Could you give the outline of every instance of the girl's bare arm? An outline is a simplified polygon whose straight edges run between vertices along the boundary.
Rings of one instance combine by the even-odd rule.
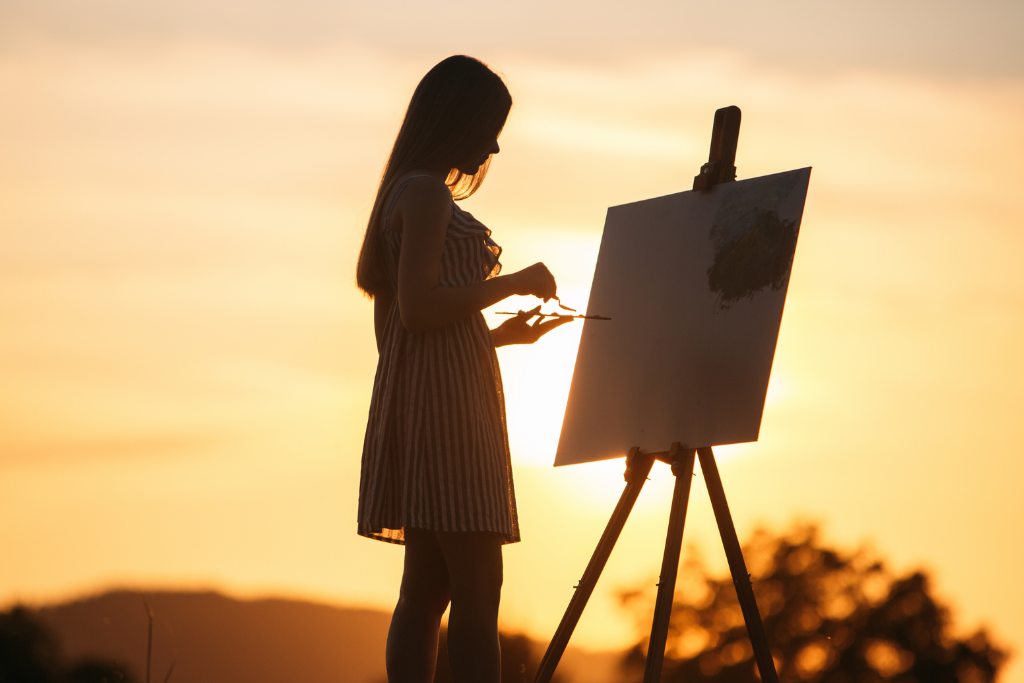
[[[539,263],[512,274],[499,276],[471,285],[459,287],[444,287],[439,284],[440,263],[448,224],[451,218],[452,204],[450,192],[442,182],[434,178],[417,178],[411,181],[397,202],[392,215],[392,226],[402,231],[402,243],[398,271],[398,302],[402,322],[409,331],[423,331],[453,323],[513,295],[534,295],[546,300],[557,295],[557,288],[554,278],[543,264]]]
[[[383,339],[384,330],[391,307],[394,301],[394,294],[389,291],[374,294],[374,328],[378,352],[380,352]]]

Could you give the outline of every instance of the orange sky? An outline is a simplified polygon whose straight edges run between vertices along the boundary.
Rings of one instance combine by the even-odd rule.
[[[557,50],[543,31],[517,45],[503,24],[494,42],[442,36],[413,47],[318,37],[303,45],[223,32],[223,20],[154,18],[178,29],[152,40],[150,24],[113,2],[107,10],[126,18],[117,35],[59,25],[45,12],[14,2],[0,41],[0,486],[0,602],[53,600],[112,585],[218,587],[240,595],[275,593],[389,608],[401,571],[401,549],[355,537],[354,521],[360,448],[375,360],[370,307],[352,287],[354,259],[379,172],[411,89],[428,67],[450,52],[471,51],[504,72],[517,101],[485,187],[464,205],[493,229],[509,271],[543,259],[558,277],[563,301],[584,308],[606,207],[686,189],[706,156],[713,110],[732,103],[744,109],[737,164],[741,178],[811,165],[814,169],[759,443],[717,451],[741,539],[760,522],[780,528],[796,517],[821,520],[828,538],[843,545],[869,542],[902,569],[925,565],[964,628],[988,623],[1002,643],[1024,648],[1024,599],[1015,568],[1022,564],[1024,449],[1024,271],[1015,262],[1024,249],[1019,187],[1024,183],[1024,75],[996,57],[1016,50],[994,33],[986,50],[959,61],[943,53],[941,21],[905,56],[887,36],[861,46],[811,36],[803,52],[717,38],[674,44],[659,33],[644,49],[600,51],[614,31],[591,16],[574,45]],[[621,489],[622,462],[550,468],[579,332],[570,326],[530,348],[501,349],[524,541],[507,549],[503,621],[545,639],[553,631]],[[657,580],[672,476],[660,465],[644,492],[574,640],[594,648],[626,645],[634,636],[631,622],[615,609],[615,590]],[[685,534],[713,566],[725,568],[704,487],[697,485]],[[1020,13],[996,2],[987,11],[1020,29]],[[961,20],[967,47],[987,37]],[[1014,659],[1004,681],[1024,682],[1024,668]],[[622,28],[632,48],[645,24]]]

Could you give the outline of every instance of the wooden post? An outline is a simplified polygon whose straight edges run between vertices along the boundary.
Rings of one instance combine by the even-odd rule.
[[[762,683],[778,683],[778,678],[765,631],[758,609],[733,522],[716,462],[711,447],[705,447],[697,450],[704,478],[706,483],[744,619],[751,642]]]
[[[669,451],[643,454],[634,446],[627,457],[626,486],[557,630],[541,662],[534,683],[549,683],[614,546],[645,482],[655,459],[670,462],[676,478],[644,678],[644,683],[660,683],[681,549],[681,544],[694,468],[695,454],[699,458],[758,669],[763,683],[780,683],[777,674],[764,627],[762,623],[713,452],[711,448],[687,449],[674,442]]]
[[[659,683],[661,675],[678,570],[684,526],[694,469],[695,449],[685,449],[677,442],[672,444],[669,453],[672,471],[676,478],[674,489],[654,615],[645,668],[644,683]]]
[[[641,454],[637,446],[630,450],[626,460],[627,468],[625,475],[627,483],[594,553],[571,599],[568,607],[544,655],[535,678],[535,683],[549,683],[564,651],[603,570],[626,521],[652,468],[654,456]]]

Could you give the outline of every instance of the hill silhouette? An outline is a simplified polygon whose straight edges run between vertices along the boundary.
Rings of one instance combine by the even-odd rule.
[[[339,608],[316,603],[282,599],[236,600],[217,593],[145,592],[118,591],[38,610],[36,615],[55,633],[65,655],[71,658],[96,657],[125,663],[137,680],[145,680],[147,617],[143,596],[154,616],[153,656],[152,671],[154,681],[162,681],[172,663],[176,664],[172,680],[193,683],[265,683],[284,681],[374,683],[384,678],[384,646],[390,615],[376,610]]]
[[[214,592],[154,592],[115,591],[33,611],[37,618],[54,633],[63,655],[71,660],[96,659],[123,663],[136,681],[145,681],[146,646],[148,622],[145,603],[154,614],[152,681],[161,682],[173,663],[172,683],[279,683],[286,680],[307,683],[380,683],[386,679],[384,652],[390,614],[379,610],[346,608],[305,601],[282,599],[239,600]],[[608,683],[617,679],[621,652],[589,652],[570,647],[558,668],[563,680]],[[545,644],[534,641],[532,646],[541,653]],[[521,646],[526,639],[514,636]]]

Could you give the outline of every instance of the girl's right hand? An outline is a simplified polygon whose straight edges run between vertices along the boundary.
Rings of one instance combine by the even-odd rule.
[[[557,287],[554,277],[543,263],[539,262],[513,274],[518,281],[516,293],[520,295],[533,295],[546,301],[557,296]]]

